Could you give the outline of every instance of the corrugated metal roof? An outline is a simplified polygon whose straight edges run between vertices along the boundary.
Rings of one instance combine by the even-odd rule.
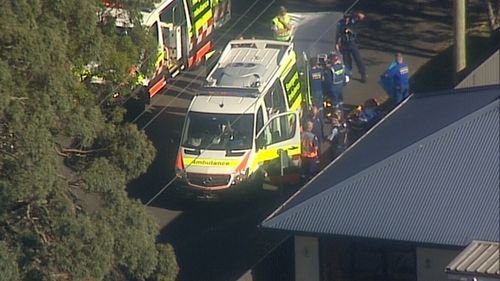
[[[370,165],[358,173],[315,195],[295,204],[282,213],[268,219],[262,223],[262,227],[302,233],[350,236],[448,245],[465,246],[473,239],[494,240],[500,238],[499,227],[500,215],[499,172],[500,144],[498,88],[497,98],[481,108],[448,125],[442,124],[442,128],[374,164]],[[398,111],[401,122],[392,123],[393,131],[401,130],[410,133],[423,128],[414,125],[422,114],[432,114],[432,109],[420,107],[419,115],[406,116]],[[382,148],[388,145],[395,145],[393,139],[400,135],[385,134],[378,139],[378,146]],[[376,128],[371,134],[379,134]],[[309,184],[314,188],[315,180]],[[474,104],[474,97],[468,104]],[[406,114],[416,111],[402,111]],[[420,101],[415,99],[413,106]],[[457,99],[462,100],[458,94]]]
[[[446,272],[451,273],[473,274],[490,275],[496,277],[500,277],[500,248],[498,242],[476,241],[472,241],[455,259],[450,262],[446,268]]]
[[[478,67],[459,83],[455,88],[465,88],[477,86],[492,85],[496,85],[500,84],[500,50],[498,50],[487,59]]]

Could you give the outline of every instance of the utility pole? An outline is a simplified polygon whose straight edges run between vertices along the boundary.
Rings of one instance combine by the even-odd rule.
[[[466,45],[465,41],[466,33],[466,0],[452,0],[454,7],[454,47],[455,79],[456,83],[460,72],[464,70],[466,66]]]

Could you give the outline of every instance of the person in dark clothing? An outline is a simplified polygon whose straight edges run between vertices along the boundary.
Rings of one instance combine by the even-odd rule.
[[[315,105],[322,114],[323,111],[323,79],[324,81],[323,74],[323,68],[324,66],[319,63],[317,58],[311,58],[310,61],[311,68],[310,73],[310,82],[312,97],[313,105]]]
[[[325,138],[323,129],[324,119],[317,106],[312,106],[311,111],[310,121],[313,122],[313,128],[312,132],[318,137],[320,141],[324,139]]]
[[[361,13],[356,13],[353,15],[345,15],[337,24],[337,28],[336,49],[341,52],[345,64],[348,72],[348,75],[352,75],[352,60],[354,59],[361,77],[361,81],[365,83],[367,78],[365,65],[361,57],[359,50],[357,34],[355,32],[353,28],[358,22],[363,20],[365,16]]]
[[[343,89],[347,82],[347,78],[346,71],[345,67],[341,60],[340,56],[336,54],[332,54],[329,59],[324,71],[324,84],[325,92],[326,96],[330,99],[334,106],[334,107],[342,109],[343,105]]]
[[[348,145],[347,136],[347,125],[343,117],[344,113],[339,109],[335,109],[330,118],[331,128],[331,133],[327,136],[327,140],[331,143],[331,159],[335,159],[339,155],[346,149]]]

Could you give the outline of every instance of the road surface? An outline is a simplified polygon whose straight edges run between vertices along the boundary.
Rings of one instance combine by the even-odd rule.
[[[276,193],[263,193],[252,200],[211,204],[203,204],[178,200],[168,188],[147,209],[156,217],[161,228],[160,242],[170,243],[174,246],[180,268],[178,281],[207,280],[235,280],[286,237],[282,235],[260,231],[257,225],[287,198],[285,197],[294,190],[288,190],[283,195]],[[447,21],[446,8],[438,7],[430,11],[419,2],[420,11],[407,14],[412,8],[401,8],[398,1],[385,1],[379,5],[367,0],[361,7],[367,14],[366,23],[359,25],[362,38],[361,53],[367,64],[368,82],[364,84],[355,79],[345,89],[344,97],[346,104],[360,104],[370,97],[386,95],[377,83],[378,77],[390,63],[393,51],[403,51],[410,65],[411,75],[441,49],[451,31]],[[207,71],[206,67],[201,67],[195,71],[185,73],[178,77],[170,88],[154,99],[152,105],[147,112],[140,117],[137,123],[140,128],[147,126],[145,130],[157,150],[157,156],[147,173],[131,183],[128,188],[130,195],[146,203],[174,177],[174,165],[181,130],[185,113],[191,98]],[[310,55],[328,51],[333,44],[333,30],[336,14],[331,14],[326,23],[318,21],[318,11],[340,11],[350,5],[349,1],[339,1],[338,5],[317,6],[299,1],[288,1],[289,12],[313,12],[307,20],[311,25],[307,28],[299,28],[297,32],[302,33],[302,39],[297,38],[295,43],[298,50],[304,50]],[[274,11],[264,7],[276,8],[277,1],[257,1],[233,0],[233,19],[228,25],[217,46],[222,46],[230,39],[242,36],[262,38],[269,34],[269,20]],[[406,31],[401,23],[409,19],[417,32],[424,34],[425,28],[431,24],[436,36],[425,37],[426,42],[419,45],[418,35]],[[392,16],[385,12],[389,7],[393,9]],[[401,36],[397,37],[395,32],[401,32]],[[396,5],[388,7],[392,3]]]

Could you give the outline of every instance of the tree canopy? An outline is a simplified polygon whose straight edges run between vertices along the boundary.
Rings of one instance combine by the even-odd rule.
[[[102,19],[98,16],[106,11],[102,1],[58,0],[6,0],[1,3],[0,19],[0,280],[143,280],[147,278],[158,280],[174,280],[178,270],[172,246],[155,244],[159,230],[153,218],[149,216],[140,202],[129,198],[125,189],[127,182],[145,172],[156,154],[154,148],[143,132],[134,125],[126,123],[122,118],[124,110],[120,102],[114,102],[113,92],[120,91],[127,98],[132,95],[135,84],[129,73],[129,67],[139,65],[147,71],[154,62],[154,39],[140,23],[139,7],[152,4],[152,0],[120,1],[120,8],[128,10],[132,25],[124,32],[117,32],[113,18]],[[98,76],[104,79],[106,87],[96,87],[82,79],[81,71],[87,69],[87,76]]]

